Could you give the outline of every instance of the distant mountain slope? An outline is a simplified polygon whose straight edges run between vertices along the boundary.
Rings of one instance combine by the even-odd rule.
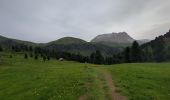
[[[118,32],[120,33],[115,33],[105,34],[99,35],[93,39],[92,38],[91,42],[96,43],[98,43],[110,46],[117,47],[123,47],[130,46],[131,45],[134,40],[135,42],[135,39],[134,39],[125,32]],[[145,39],[143,40],[137,40],[139,44],[142,44],[147,42],[150,41]]]
[[[170,31],[165,34],[155,38],[155,39],[147,43],[142,45],[141,48],[142,46],[143,53],[144,51],[146,55],[145,56],[147,61],[149,61],[153,59],[157,61],[162,61],[169,60],[170,62]]]
[[[17,45],[19,46],[24,45],[33,46],[37,46],[47,49],[60,52],[66,52],[75,53],[75,54],[79,53],[83,55],[88,56],[93,52],[96,50],[100,50],[104,56],[110,56],[117,53],[121,51],[121,49],[107,46],[106,45],[98,44],[87,42],[81,39],[72,37],[66,37],[59,39],[58,40],[47,43],[40,44],[36,43],[29,42],[20,40],[12,39],[1,36],[0,37],[0,44],[3,48],[8,49],[9,49],[13,46]]]
[[[129,36],[126,32],[119,32],[121,33],[117,33],[105,34],[99,35],[90,41],[93,42],[104,42],[119,43],[131,43],[135,40],[133,38]]]
[[[46,45],[45,43],[45,48],[49,48],[47,49],[57,51],[62,51],[74,53],[79,53],[83,55],[88,55],[88,56],[93,52],[96,50],[100,50],[103,54],[104,55],[108,56],[111,55],[115,54],[121,51],[119,48],[110,47],[105,45],[92,43],[84,41],[84,40],[77,38],[69,37],[65,37],[60,39],[59,39],[55,41],[47,43]]]
[[[157,42],[161,42],[160,41],[165,43],[166,45],[170,45],[170,29],[169,32],[168,32],[165,34],[157,37],[153,40],[149,42],[142,45],[143,47],[148,46],[157,45]]]
[[[151,41],[152,40],[146,39],[140,39],[142,40],[138,40],[136,41],[140,44],[144,44]]]
[[[63,45],[70,44],[75,44],[86,43],[86,41],[78,38],[70,37],[65,37],[58,39],[58,40],[47,43],[48,44],[65,44]]]
[[[22,45],[20,44],[25,45],[32,46],[36,46],[39,44],[27,41],[20,40],[8,38],[3,36],[0,36],[0,45],[4,47],[5,48],[9,48],[14,45]]]

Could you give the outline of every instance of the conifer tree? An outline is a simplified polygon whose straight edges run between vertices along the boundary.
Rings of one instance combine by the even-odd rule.
[[[128,46],[126,49],[125,47],[124,55],[124,59],[126,63],[129,63],[130,61],[130,54],[131,56],[130,52],[130,48]]]
[[[134,62],[141,62],[142,61],[141,56],[141,52],[140,47],[137,41],[134,41],[131,48],[131,61]]]

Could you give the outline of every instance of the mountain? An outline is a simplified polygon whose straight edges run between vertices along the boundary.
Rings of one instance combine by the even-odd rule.
[[[79,53],[83,55],[88,56],[93,52],[97,51],[95,50],[100,50],[104,56],[110,56],[117,53],[121,52],[122,51],[118,48],[106,46],[107,45],[98,44],[87,42],[84,40],[78,38],[70,37],[66,37],[59,39],[58,40],[47,43],[36,43],[25,41],[14,39],[8,38],[1,36],[0,37],[0,45],[7,50],[11,49],[12,46],[16,46],[16,45],[20,47],[22,47],[26,45],[28,46],[39,47],[47,49],[52,51],[63,52],[67,52],[77,54]]]
[[[135,39],[134,39],[125,32],[120,32],[118,33],[112,33],[99,35],[93,39],[92,38],[91,42],[96,43],[98,43],[110,46],[117,47],[123,47],[130,46]],[[139,44],[142,44],[147,42],[150,41],[145,39],[143,40],[136,40],[137,41],[138,41]]]
[[[121,51],[119,48],[110,47],[105,45],[92,43],[88,42],[87,42],[84,40],[78,38],[70,37],[65,37],[60,39],[59,39],[55,41],[50,42],[46,44],[45,43],[45,48],[50,49],[48,50],[59,51],[68,52],[75,53],[79,53],[83,55],[88,55],[88,57],[91,53],[97,51],[95,50],[100,50],[103,54],[104,55],[108,56],[111,55],[115,54]]]
[[[141,48],[142,46],[142,51],[144,52],[145,56],[145,60],[148,61],[164,61],[169,60],[170,62],[170,31],[165,34],[157,37],[153,40],[149,42],[142,45]]]
[[[120,43],[131,43],[135,40],[133,38],[129,36],[126,32],[120,32],[118,33],[105,34],[99,35],[98,36],[91,40],[91,42],[105,42]]]

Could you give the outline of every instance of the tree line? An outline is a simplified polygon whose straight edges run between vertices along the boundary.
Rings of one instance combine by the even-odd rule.
[[[42,58],[44,61],[49,60],[50,60],[50,58],[58,59],[61,58],[68,60],[76,61],[84,63],[84,62],[96,64],[114,64],[126,62],[129,62],[136,61],[131,59],[136,59],[140,58],[138,56],[139,53],[138,52],[140,51],[139,46],[137,42],[134,42],[132,47],[131,50],[135,53],[130,53],[133,54],[133,58],[129,57],[130,50],[127,48],[126,48],[125,52],[119,53],[118,54],[112,55],[108,57],[104,57],[100,51],[98,49],[89,56],[84,56],[79,53],[76,54],[74,53],[65,52],[50,50],[43,47],[34,46],[36,47],[25,45],[26,44],[14,45],[11,48],[12,53],[13,52],[23,52],[24,54],[24,58],[26,59],[30,57],[30,58],[34,58],[36,61],[38,58]],[[3,51],[3,49],[0,45],[0,51]],[[12,58],[12,55],[9,56]],[[125,53],[125,57],[124,54],[124,53]]]
[[[34,46],[30,46],[23,44],[16,44],[11,46],[11,51],[14,52],[23,52],[24,54],[24,58],[27,59],[28,57],[33,58],[36,60],[41,57],[44,61],[49,60],[51,59],[49,58],[57,59],[62,58],[68,60],[76,61],[84,63],[87,62],[87,63],[100,64],[109,64],[128,63],[147,62],[160,62],[170,60],[170,46],[166,46],[166,41],[169,41],[170,34],[170,30],[168,33],[163,36],[160,36],[150,42],[140,46],[137,41],[135,41],[133,42],[131,47],[127,47],[121,52],[117,54],[111,55],[108,57],[103,56],[101,52],[98,50],[97,49],[94,53],[93,51],[90,56],[85,56],[79,53],[72,53],[61,51],[59,51],[47,49],[44,47]],[[0,51],[3,51],[3,48],[0,44]],[[12,58],[12,55],[9,56]]]

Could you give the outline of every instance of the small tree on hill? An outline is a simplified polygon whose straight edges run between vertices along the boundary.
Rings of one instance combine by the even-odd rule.
[[[36,54],[35,53],[34,59],[37,60],[38,59],[38,55]]]
[[[12,58],[14,56],[10,55],[9,57]]]
[[[43,56],[43,60],[45,63],[46,59],[46,56]]]
[[[50,56],[47,56],[48,62],[50,60]]]
[[[33,56],[33,54],[31,52],[30,55],[31,59]]]
[[[28,57],[27,53],[25,53],[24,58],[27,59]]]

